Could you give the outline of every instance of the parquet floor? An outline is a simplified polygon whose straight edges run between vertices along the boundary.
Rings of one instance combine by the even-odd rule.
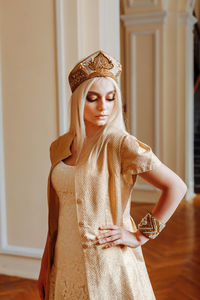
[[[200,218],[200,195],[191,202],[182,202],[168,222],[166,227],[156,239],[148,241],[143,247],[143,252],[149,274],[156,297],[157,300],[200,300],[200,228],[199,224]],[[153,205],[136,204],[135,210],[133,203],[132,211],[132,215],[137,224],[144,215],[146,208],[151,210]]]
[[[185,202],[181,203],[163,231],[156,239],[148,241],[143,247],[143,252],[151,281],[157,300],[200,300],[200,195],[189,203]],[[36,281],[20,278],[0,275],[0,300],[39,300]],[[146,213],[146,209],[151,210],[154,205],[150,204],[133,203],[131,210],[131,214],[137,224]]]

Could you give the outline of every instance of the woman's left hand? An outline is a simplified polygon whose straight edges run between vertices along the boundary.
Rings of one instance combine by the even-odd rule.
[[[147,242],[150,239],[146,237],[138,230],[135,232],[131,232],[127,230],[122,227],[115,225],[105,225],[98,228],[101,230],[110,230],[106,232],[98,235],[97,234],[98,243],[101,244],[107,244],[102,248],[107,248],[118,245],[125,245],[130,247],[135,248],[142,245]]]

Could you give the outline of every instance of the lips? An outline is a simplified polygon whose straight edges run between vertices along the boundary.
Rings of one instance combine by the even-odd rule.
[[[104,117],[108,115],[106,115],[98,115],[95,117]]]

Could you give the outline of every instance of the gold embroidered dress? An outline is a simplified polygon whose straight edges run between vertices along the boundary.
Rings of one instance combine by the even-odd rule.
[[[155,300],[155,298],[144,260],[141,247],[134,248],[118,245],[103,250],[103,245],[96,244],[96,237],[101,231],[97,228],[102,225],[116,224],[132,232],[138,230],[130,214],[131,193],[138,173],[144,172],[155,168],[161,164],[160,160],[156,157],[149,146],[141,142],[137,138],[122,131],[113,129],[108,135],[101,150],[96,166],[92,168],[88,163],[88,158],[89,149],[79,160],[76,166],[72,167],[66,165],[61,161],[71,155],[70,146],[73,140],[74,134],[69,132],[61,136],[51,144],[50,153],[52,165],[49,175],[48,183],[49,225],[50,242],[49,247],[50,252],[48,270],[47,293],[45,299],[52,300],[82,299],[95,300]]]
[[[51,181],[59,197],[60,206],[59,213],[58,235],[55,249],[54,264],[51,271],[50,291],[49,300],[60,299],[82,299],[88,300],[87,286],[85,280],[84,267],[84,260],[82,251],[80,251],[81,247],[79,233],[77,225],[76,213],[75,194],[74,176],[75,172],[75,166],[69,166],[62,161],[56,165],[56,166],[52,172]]]

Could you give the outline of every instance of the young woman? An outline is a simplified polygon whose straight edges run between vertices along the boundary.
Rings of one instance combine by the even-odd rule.
[[[117,81],[121,70],[121,65],[117,60],[103,51],[97,51],[78,63],[70,73],[69,82],[72,90],[71,103],[71,119],[69,131],[52,142],[50,148],[51,167],[48,179],[48,194],[49,216],[47,240],[42,260],[38,284],[41,299],[50,300],[66,299],[87,300],[150,300],[155,299],[143,256],[141,246],[160,233],[186,193],[187,186],[177,175],[160,161],[149,146],[126,131],[123,118],[120,92]],[[133,219],[130,215],[131,193],[138,175],[162,191],[161,195],[152,212],[145,215],[137,227]]]

